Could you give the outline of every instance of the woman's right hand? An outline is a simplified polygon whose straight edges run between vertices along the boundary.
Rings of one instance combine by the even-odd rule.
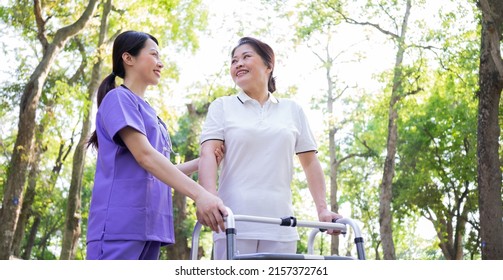
[[[195,200],[196,206],[197,208],[196,215],[200,223],[206,226],[208,226],[214,231],[218,233],[220,229],[224,232],[225,230],[225,226],[223,217],[228,215],[225,206],[220,198],[212,194],[207,191],[203,191]]]

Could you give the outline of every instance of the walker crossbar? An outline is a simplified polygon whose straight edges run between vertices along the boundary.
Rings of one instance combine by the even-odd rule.
[[[332,229],[345,234],[347,230],[346,225],[351,226],[355,234],[355,241],[357,249],[358,259],[365,260],[365,255],[363,245],[363,239],[359,227],[352,219],[346,218],[337,219],[334,223],[311,221],[306,221],[298,220],[294,217],[280,218],[274,218],[243,215],[234,215],[231,210],[227,208],[228,217],[224,217],[226,229],[227,255],[227,260],[256,260],[279,259],[298,260],[317,259],[338,260],[355,259],[351,257],[333,256],[319,256],[313,255],[313,251],[314,237],[318,232]],[[302,227],[306,227],[313,228],[308,241],[308,255],[298,254],[274,254],[270,253],[250,254],[244,254],[238,255],[235,249],[235,236],[237,231],[235,227],[235,221],[252,222],[258,223],[275,224],[279,226]],[[201,224],[197,221],[192,236],[191,260],[197,260],[198,247]]]
[[[232,216],[230,215],[224,218],[226,222],[233,218],[236,221],[252,222],[256,223],[275,224],[280,226],[299,227],[304,227],[322,229],[326,230],[327,229],[332,229],[341,231],[342,235],[346,233],[346,225],[339,223],[338,219],[336,223],[323,222],[311,221],[296,220],[296,224],[284,224],[284,218],[274,218],[254,216],[242,215],[234,215]],[[229,225],[227,228],[231,228]]]

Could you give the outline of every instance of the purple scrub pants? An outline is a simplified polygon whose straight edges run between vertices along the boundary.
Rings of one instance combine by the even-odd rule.
[[[86,259],[89,260],[158,260],[160,252],[161,242],[155,241],[135,241],[113,240],[102,240],[98,241],[92,241],[87,243],[87,254]]]

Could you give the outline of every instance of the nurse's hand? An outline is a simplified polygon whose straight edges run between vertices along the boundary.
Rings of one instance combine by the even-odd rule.
[[[225,226],[223,216],[227,216],[227,212],[225,206],[220,198],[204,190],[195,200],[197,210],[196,214],[199,222],[204,225],[210,227],[214,231],[218,233],[220,230],[225,231]]]
[[[225,151],[225,147],[223,143],[222,144],[218,146],[215,150],[215,155],[217,163],[217,166],[220,166],[220,164],[224,158]]]

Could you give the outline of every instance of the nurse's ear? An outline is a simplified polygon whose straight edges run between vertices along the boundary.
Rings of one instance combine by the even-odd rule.
[[[134,63],[134,58],[130,53],[126,52],[125,51],[122,55],[122,59],[125,65],[127,65],[132,66]]]

